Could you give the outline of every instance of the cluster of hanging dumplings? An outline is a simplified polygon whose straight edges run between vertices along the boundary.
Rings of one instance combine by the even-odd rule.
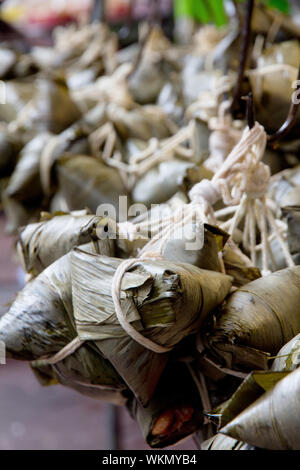
[[[152,27],[145,43],[119,50],[116,36],[104,25],[95,24],[61,29],[55,33],[53,48],[34,47],[27,55],[4,45],[0,50],[0,76],[7,86],[7,102],[0,107],[0,203],[6,215],[8,233],[17,238],[16,255],[26,274],[26,283],[0,321],[0,337],[10,358],[28,361],[38,381],[43,385],[62,384],[90,397],[127,407],[151,448],[163,448],[193,434],[203,449],[300,449],[300,186],[299,143],[300,115],[296,117],[287,135],[271,143],[288,116],[293,82],[297,77],[300,60],[300,29],[288,17],[280,22],[276,43],[267,33],[274,18],[257,6],[251,31],[256,45],[242,82],[245,96],[252,89],[255,111],[255,122],[246,121],[242,100],[234,111],[232,105],[238,77],[238,51],[241,37],[231,24],[221,33],[212,26],[203,26],[189,46],[173,45],[159,27]],[[120,196],[126,196],[127,206],[136,208],[125,221],[119,215]],[[115,219],[100,208],[115,207]]]

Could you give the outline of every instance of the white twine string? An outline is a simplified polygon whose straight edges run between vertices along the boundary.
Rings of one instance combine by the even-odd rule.
[[[52,365],[56,364],[60,362],[72,354],[80,347],[81,347],[84,342],[77,336],[69,343],[57,353],[51,357],[45,358],[41,358],[35,361],[31,361],[33,366],[38,366],[38,367],[46,365]]]
[[[210,156],[205,160],[204,165],[215,173],[221,166],[228,155],[241,138],[241,131],[235,128],[232,118],[231,113],[228,113],[232,100],[225,100],[220,104],[217,117],[210,118],[208,125],[209,129],[212,131],[209,138],[209,144]]]
[[[146,259],[151,258],[154,256],[160,258],[166,242],[169,238],[171,233],[179,227],[184,225],[191,221],[195,215],[200,216],[202,220],[206,218],[207,209],[220,199],[225,180],[223,180],[223,185],[219,185],[219,179],[225,176],[228,173],[229,165],[226,160],[219,172],[219,178],[213,178],[212,181],[204,180],[194,186],[189,193],[191,203],[184,206],[184,214],[181,208],[172,215],[158,232],[145,246],[140,253],[140,258],[123,261],[116,270],[112,283],[111,293],[117,317],[120,324],[129,335],[135,340],[152,351],[160,353],[169,350],[164,347],[153,342],[135,330],[127,320],[120,304],[120,294],[122,279],[126,271],[136,264],[141,258]],[[258,140],[262,136],[266,136],[262,127],[257,123],[253,130],[245,132],[243,137],[228,157],[231,167],[232,168]],[[157,250],[153,255],[153,246]]]
[[[190,193],[191,199],[198,202],[203,198],[212,206],[218,198],[218,193],[222,196],[223,202],[227,204],[239,203],[233,208],[219,211],[219,215],[233,214],[231,218],[219,226],[228,232],[233,236],[240,222],[245,218],[244,231],[242,235],[244,249],[249,249],[252,263],[256,266],[256,253],[257,249],[256,236],[256,225],[260,231],[261,239],[260,249],[262,253],[262,274],[269,274],[269,258],[276,265],[270,245],[271,237],[276,238],[280,246],[287,264],[290,267],[295,265],[289,252],[282,233],[282,224],[278,223],[270,209],[271,205],[266,197],[268,187],[270,179],[270,168],[261,162],[266,146],[266,134],[263,127],[256,123],[252,130],[246,129],[241,140],[234,148],[211,181],[202,181],[193,187]],[[273,230],[273,234],[269,235],[268,226]]]

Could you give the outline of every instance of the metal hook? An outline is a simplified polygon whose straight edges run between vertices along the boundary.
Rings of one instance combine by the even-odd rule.
[[[249,129],[252,129],[253,128],[255,124],[254,107],[253,95],[252,92],[249,92],[248,96],[243,96],[242,99],[247,102],[246,117],[247,122]]]
[[[268,142],[272,142],[277,141],[281,138],[287,135],[293,127],[295,123],[297,113],[299,108],[300,103],[299,99],[298,102],[292,102],[292,103],[289,110],[288,115],[285,121],[279,129],[273,134],[269,136],[268,137]],[[296,89],[295,93],[300,92],[300,67],[299,65],[297,80],[298,83]]]

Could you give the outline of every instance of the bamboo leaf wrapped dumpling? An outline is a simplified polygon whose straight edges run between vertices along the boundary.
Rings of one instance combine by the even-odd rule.
[[[220,432],[236,439],[241,440],[262,448],[274,450],[300,450],[300,369],[298,368],[281,380],[268,392],[263,395],[228,424],[222,428]]]
[[[129,400],[128,405],[129,409],[133,417],[138,423],[146,442],[153,448],[162,448],[174,444],[180,440],[194,433],[201,425],[203,421],[203,416],[201,412],[202,406],[199,393],[187,367],[184,363],[176,362],[168,364],[160,379],[156,390],[147,407],[143,407],[136,399]]]
[[[30,102],[28,102],[25,108],[20,111],[15,121],[10,124],[11,130],[19,129],[26,130],[30,133],[48,131],[56,134],[62,131],[80,118],[81,114],[80,110],[70,97],[67,86],[64,81],[59,77],[46,77],[36,81],[36,91]]]
[[[288,112],[292,98],[294,80],[297,80],[297,72],[300,60],[300,50],[299,41],[293,40],[267,46],[263,54],[260,54],[257,68],[248,71],[248,74],[256,106],[256,114],[258,121],[262,123],[266,129],[271,132],[275,132],[284,122]],[[297,129],[299,125],[299,117],[296,117],[296,124],[292,130],[291,133],[297,136]]]
[[[300,334],[299,334],[281,348],[277,354],[270,370],[266,371],[254,371],[250,373],[240,385],[231,397],[224,403],[216,408],[212,413],[219,415],[219,427],[223,427],[229,423],[266,392],[274,388],[276,384],[289,374],[289,372],[299,367],[300,361]]]
[[[300,205],[300,167],[299,165],[295,167],[287,169],[279,173],[275,176],[273,176],[274,181],[270,185],[268,192],[269,197],[274,200],[277,205],[281,208],[283,208],[286,206],[295,206]]]
[[[196,332],[209,312],[224,300],[231,287],[231,278],[220,273],[203,270],[187,264],[180,264],[164,261],[139,261],[138,265],[124,275],[121,292],[121,306],[126,315],[127,321],[131,323],[135,329],[151,340],[168,348],[172,348],[186,336]],[[111,293],[112,281],[116,270],[122,260],[88,253],[76,247],[72,252],[72,283],[74,316],[79,339],[94,341],[102,353],[113,365],[142,404],[146,405],[154,391],[168,358],[168,353],[154,353],[137,342],[128,335],[118,321]]]
[[[271,389],[289,373],[285,371],[253,371],[248,375],[229,399],[214,410],[219,416],[219,428],[227,424],[257,399],[265,392]]]
[[[300,265],[300,206],[289,206],[282,209],[283,215],[287,217],[288,231],[287,235],[287,239],[289,250],[291,254],[296,265]]]
[[[148,206],[152,204],[164,203],[183,187],[189,190],[191,185],[205,178],[211,179],[212,172],[203,166],[195,166],[195,163],[174,158],[173,160],[167,161],[163,161],[151,169],[137,180],[132,192],[132,197],[134,202],[140,202]]]
[[[28,225],[20,231],[20,240],[18,244],[18,254],[25,271],[35,276],[41,272],[48,266],[61,257],[71,251],[73,247],[81,245],[90,242],[96,238],[96,229],[102,218],[90,214],[85,210],[68,213],[57,213],[51,214],[47,213],[43,213],[40,222]],[[113,255],[113,241],[108,239],[97,241],[103,248],[100,253],[107,255]],[[106,249],[104,247],[105,243]]]
[[[6,94],[5,98],[5,103],[0,105],[0,121],[3,121],[9,123],[17,118],[18,115],[31,99],[36,91],[36,87],[35,83],[33,84],[31,79],[21,80],[14,79],[16,80],[9,80],[5,81],[5,90]]]
[[[124,403],[126,397],[122,394],[126,389],[125,384],[111,365],[92,344],[81,344],[73,353],[56,363],[50,364],[44,363],[44,358],[52,357],[77,338],[73,314],[70,263],[70,254],[67,254],[48,267],[36,278],[27,284],[19,294],[9,310],[0,320],[0,340],[5,343],[7,354],[14,359],[33,361],[32,366],[41,383],[49,385],[58,382],[62,383],[90,396],[110,399],[114,402],[118,401]]]
[[[51,183],[52,169],[55,161],[65,153],[76,154],[90,154],[91,152],[90,146],[88,140],[88,135],[104,123],[105,119],[105,107],[103,104],[99,104],[86,113],[78,120],[69,127],[63,131],[58,136],[53,135],[46,144],[40,158],[40,177],[43,189],[46,194],[50,194],[52,190]]]
[[[240,288],[230,295],[220,313],[214,326],[207,334],[205,339],[208,349],[212,355],[217,356],[222,363],[226,362],[227,367],[237,369],[241,368],[252,369],[268,368],[267,359],[269,354],[275,355],[284,344],[300,332],[300,267],[296,266],[279,271],[251,282]]]
[[[25,145],[20,153],[19,157],[13,172],[3,193],[3,204],[7,219],[7,231],[12,232],[16,232],[19,227],[26,224],[35,219],[44,205],[42,185],[40,179],[40,159],[42,151],[45,146],[52,136],[47,132],[43,132],[36,136]]]
[[[154,137],[161,139],[166,138],[170,136],[170,127],[167,115],[165,113],[159,106],[151,105],[144,106],[131,109],[127,109],[114,103],[107,104],[107,117],[114,125],[119,134],[123,139],[132,138],[140,139],[146,141]]]
[[[22,145],[17,136],[10,135],[5,129],[0,129],[0,179],[10,176],[13,171],[14,167],[16,163],[16,157]]]
[[[53,355],[74,338],[74,329],[71,324],[72,305],[70,281],[70,264],[68,255],[52,265],[33,281],[28,283],[18,295],[8,311],[0,320],[0,339],[5,342],[7,353],[16,359],[34,360],[46,355]]]
[[[250,445],[245,443],[221,434],[216,434],[216,435],[202,443],[201,446],[201,450],[228,450],[232,451],[245,450],[254,450],[254,447]]]
[[[108,203],[117,207],[119,200],[119,195],[127,195],[128,191],[125,187],[118,170],[107,166],[95,158],[83,155],[70,155],[66,154],[57,160],[55,168],[59,188],[67,203],[69,211],[88,208],[95,213],[99,205],[104,203]]]
[[[274,371],[290,371],[294,370],[299,367],[300,363],[300,333],[291,340],[280,349],[275,358],[271,368]]]

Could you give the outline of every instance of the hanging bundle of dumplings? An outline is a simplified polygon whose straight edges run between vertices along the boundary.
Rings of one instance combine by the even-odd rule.
[[[8,358],[27,361],[41,386],[61,384],[93,398],[125,406],[140,428],[146,443],[153,448],[165,448],[193,434],[199,449],[214,450],[300,449],[300,241],[299,104],[290,101],[300,61],[299,28],[288,18],[263,6],[254,6],[252,30],[240,35],[235,21],[220,30],[211,25],[200,28],[189,45],[174,45],[153,21],[141,32],[138,43],[120,50],[116,35],[105,24],[75,25],[55,30],[52,47],[35,47],[25,54],[9,45],[0,46],[0,76],[6,88],[6,102],[0,106],[0,202],[6,216],[6,231],[16,237],[16,256],[26,275],[25,285],[0,320],[0,341],[5,343]],[[241,40],[250,43],[248,56],[237,56]],[[240,97],[248,93],[247,114]],[[242,1],[236,8],[244,14]]]

